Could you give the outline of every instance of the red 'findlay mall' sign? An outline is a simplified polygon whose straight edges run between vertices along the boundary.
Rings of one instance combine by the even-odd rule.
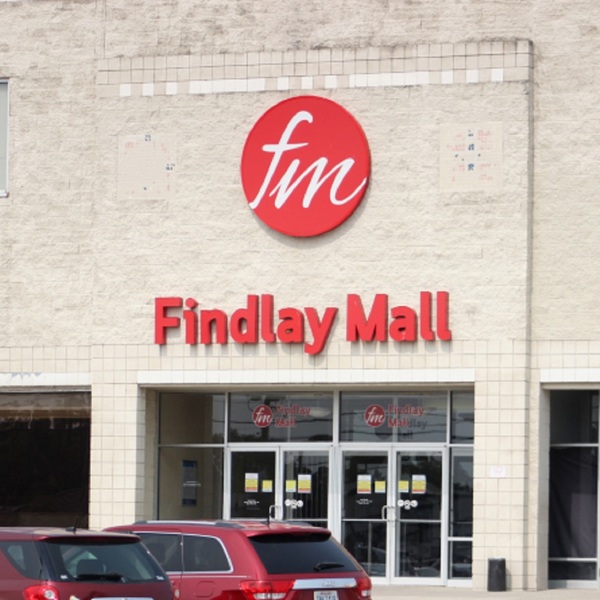
[[[247,295],[245,306],[236,309],[229,315],[223,310],[215,308],[201,308],[195,298],[169,297],[155,298],[155,344],[167,344],[169,330],[182,332],[185,343],[189,345],[227,344],[230,340],[240,344],[275,343],[302,344],[304,352],[312,356],[320,353],[329,339],[332,329],[340,311],[336,306],[326,307],[321,313],[314,307],[284,307],[276,309],[274,298],[271,294]],[[345,328],[347,341],[414,342],[420,338],[425,341],[448,341],[452,339],[452,333],[449,327],[449,293],[445,291],[431,292],[422,290],[418,309],[403,305],[391,306],[387,294],[376,294],[369,309],[365,309],[361,297],[356,294],[348,294],[346,302]]]
[[[271,228],[289,236],[308,237],[319,235],[335,228],[349,218],[361,202],[367,189],[370,171],[370,153],[364,132],[354,117],[338,104],[328,99],[316,96],[300,96],[287,99],[270,108],[255,124],[248,136],[243,151],[241,165],[242,185],[250,207],[258,218]]]

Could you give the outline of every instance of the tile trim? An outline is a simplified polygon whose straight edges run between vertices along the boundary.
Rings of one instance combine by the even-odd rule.
[[[533,44],[527,40],[493,40],[477,42],[448,44],[421,44],[390,47],[348,48],[208,54],[106,58],[98,60],[96,84],[98,95],[102,97],[139,97],[267,92],[272,91],[317,91],[321,90],[493,83],[502,83],[531,80],[533,68]]]
[[[475,373],[473,369],[443,368],[441,369],[353,369],[310,370],[294,369],[264,370],[249,370],[165,371],[139,371],[137,377],[138,386],[147,386],[179,384],[207,385],[218,384],[330,384],[369,383],[403,384],[408,383],[464,383],[475,384]]]
[[[9,373],[0,373],[0,387],[12,388],[29,387],[63,386],[70,387],[91,386],[91,375],[88,373],[51,373],[29,372],[13,372]]]

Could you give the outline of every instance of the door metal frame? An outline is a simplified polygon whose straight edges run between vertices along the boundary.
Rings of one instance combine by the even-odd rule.
[[[388,533],[388,540],[390,544],[388,564],[389,582],[393,584],[414,585],[441,585],[446,586],[448,581],[448,530],[449,508],[449,450],[447,444],[429,444],[420,446],[412,445],[393,446],[390,450],[390,457],[392,461],[391,480],[393,485],[389,486],[389,498],[393,498],[395,520]],[[395,577],[394,573],[396,553],[401,549],[396,547],[397,531],[399,527],[401,513],[397,505],[398,457],[404,453],[421,454],[438,454],[441,458],[441,494],[440,517],[440,577]]]
[[[346,455],[358,454],[366,456],[387,455],[388,467],[388,477],[386,493],[386,504],[382,513],[382,520],[386,520],[387,524],[386,541],[386,577],[371,576],[374,583],[379,584],[446,586],[448,582],[448,535],[450,468],[449,459],[449,446],[443,443],[433,444],[382,444],[380,448],[374,449],[373,445],[357,444],[341,444],[338,449],[339,476],[337,480],[337,497],[340,511],[339,526],[335,533],[340,540],[342,522],[341,517],[343,499],[343,470],[341,466]],[[440,522],[440,577],[395,577],[394,573],[396,553],[396,531],[399,525],[399,513],[397,504],[397,465],[398,455],[409,452],[416,453],[437,453],[441,456],[442,462]]]
[[[240,452],[261,452],[275,454],[274,493],[274,503],[270,516],[274,521],[283,518],[283,509],[285,484],[284,479],[284,471],[285,465],[284,456],[286,452],[320,452],[328,456],[329,464],[327,510],[328,516],[327,527],[331,529],[334,522],[335,514],[334,484],[335,460],[332,444],[298,443],[265,442],[265,443],[231,444],[225,448],[223,515],[225,519],[231,519],[231,488],[232,466],[232,454]]]

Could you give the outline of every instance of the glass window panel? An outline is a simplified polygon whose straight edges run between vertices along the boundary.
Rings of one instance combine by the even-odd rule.
[[[367,572],[370,576],[379,577],[385,576],[386,568],[386,538],[387,524],[383,522],[361,521],[346,521],[343,523],[342,538],[344,547],[351,553]]]
[[[578,390],[566,390],[564,391],[552,391],[550,396],[551,408],[551,444],[584,443],[598,443],[598,391]]]
[[[557,561],[549,560],[549,580],[596,580],[597,561],[584,562],[572,561]]]
[[[159,436],[160,444],[185,444],[220,443],[224,442],[225,404],[225,395],[197,393],[188,394],[178,393],[161,394],[159,407],[160,419],[160,427]]]
[[[329,474],[329,454],[320,452],[300,451],[286,451],[285,455],[284,490],[284,520],[298,520],[316,522],[321,520],[320,526],[326,526],[327,517]]]
[[[343,517],[350,519],[356,518],[361,519],[380,519],[384,505],[386,505],[386,496],[388,476],[388,462],[387,455],[349,453],[344,456],[344,494]]]
[[[340,441],[433,442],[446,442],[448,395],[444,393],[344,393],[341,397],[340,426]]]
[[[236,451],[231,454],[231,503],[230,510],[232,518],[265,519],[274,516],[270,508],[275,506],[275,464],[276,456],[274,452],[256,452]]]
[[[473,449],[460,448],[451,450],[451,506],[450,535],[454,537],[471,537],[473,528]]]
[[[172,572],[178,572],[182,571],[182,560],[181,537],[179,534],[175,534],[160,532],[136,532],[135,533],[140,536],[144,544],[165,571]]]
[[[450,558],[449,573],[451,578],[472,578],[472,543],[469,541],[455,541],[450,543]]]
[[[159,451],[159,492],[158,519],[215,519],[222,518],[223,491],[223,448],[177,448],[161,447]]]
[[[184,535],[183,540],[183,553],[184,571],[189,572],[227,572],[231,571],[231,565],[222,543],[218,538],[208,536]]]
[[[321,441],[331,441],[333,437],[333,396],[328,394],[283,393],[271,392],[273,393],[231,394],[230,407],[229,442],[280,442],[291,441],[298,442]]]
[[[441,562],[441,529],[439,523],[419,523],[401,522],[397,532],[400,541],[396,544],[399,551],[396,559],[395,575],[401,577],[415,576],[420,577],[439,577]]]
[[[442,500],[442,454],[438,452],[407,452],[403,451],[397,454],[397,471],[398,483],[396,487],[397,493],[396,505],[398,517],[403,520],[437,520],[441,518]]]
[[[577,448],[553,448],[550,452],[549,546],[549,557],[554,558],[595,558],[597,550],[597,511],[598,455],[597,448],[575,447]]]
[[[472,443],[474,439],[474,396],[473,392],[452,392],[451,397],[451,443]]]

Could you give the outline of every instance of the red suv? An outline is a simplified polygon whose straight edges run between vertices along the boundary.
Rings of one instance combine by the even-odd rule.
[[[0,528],[0,599],[5,600],[88,600],[96,598],[107,600],[173,600],[173,591],[166,574],[140,541],[137,536],[84,530],[22,527]]]
[[[333,537],[329,530],[308,525],[279,522],[217,521],[146,521],[128,525],[108,528],[112,531],[132,532],[139,536],[161,564],[172,580],[176,599],[191,600],[195,598],[241,600],[371,600],[371,581],[367,574],[351,555]]]

